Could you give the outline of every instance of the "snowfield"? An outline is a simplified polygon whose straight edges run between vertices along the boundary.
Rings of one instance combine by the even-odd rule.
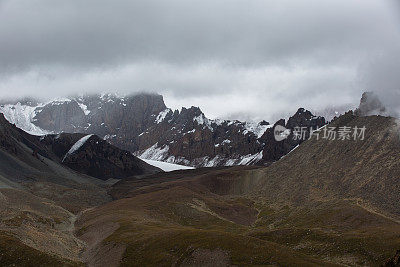
[[[159,168],[167,172],[171,171],[180,170],[194,169],[194,167],[190,167],[176,164],[164,162],[154,160],[150,160],[142,158],[141,158],[142,160],[151,165]]]

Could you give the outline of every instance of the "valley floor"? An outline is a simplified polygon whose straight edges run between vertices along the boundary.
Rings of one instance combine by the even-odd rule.
[[[217,170],[205,174],[200,170],[194,170],[187,174],[191,178],[179,177],[184,171],[176,172],[174,181],[166,181],[160,176],[153,180],[150,177],[145,185],[139,181],[126,181],[116,185],[111,192],[114,196],[118,195],[119,199],[85,212],[76,223],[77,236],[86,242],[90,248],[84,256],[93,265],[103,265],[141,266],[145,265],[164,266],[213,266],[217,263],[222,266],[264,265],[301,266],[371,266],[383,264],[400,246],[400,225],[396,219],[361,205],[360,201],[332,199],[298,206],[284,203],[269,202],[258,196],[232,194],[236,186],[228,186],[232,178],[242,174],[243,169],[250,173],[258,169],[232,168]],[[166,174],[164,178],[168,179],[173,174]]]
[[[112,187],[110,194],[119,198],[102,205],[78,208],[74,205],[66,205],[19,190],[11,189],[0,189],[1,206],[0,235],[0,262],[4,267],[18,260],[17,265],[70,266],[88,265],[93,266],[228,266],[259,265],[306,266],[366,266],[379,265],[392,256],[393,252],[400,247],[400,225],[398,220],[365,206],[358,200],[333,200],[298,206],[281,203],[270,203],[259,197],[233,194],[234,186],[226,187],[228,183],[218,183],[225,178],[230,180],[244,169],[248,172],[256,171],[247,166],[210,171],[203,170],[181,171],[150,176],[144,185],[140,179],[122,182]]]

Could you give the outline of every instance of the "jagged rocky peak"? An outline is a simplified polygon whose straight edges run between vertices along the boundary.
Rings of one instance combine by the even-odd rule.
[[[212,131],[211,124],[216,122],[208,119],[204,114],[199,107],[192,106],[191,108],[182,107],[182,110],[179,112],[178,110],[172,111],[171,109],[167,108],[163,110],[156,116],[155,121],[156,125],[161,123],[166,124],[175,124],[175,129],[179,129],[181,130],[198,128],[199,126],[204,128],[208,128]]]
[[[183,107],[180,114],[181,114],[182,118],[183,117],[191,118],[199,116],[204,115],[202,111],[201,111],[199,107],[191,106],[193,107],[187,108]]]
[[[354,113],[359,116],[382,115],[387,115],[387,111],[385,107],[377,95],[373,92],[364,92],[362,95],[359,106]]]
[[[309,111],[303,108],[299,108],[295,114],[289,118],[287,122],[283,119],[278,120],[274,125],[274,127],[267,130],[260,139],[265,145],[263,149],[263,156],[261,162],[265,164],[269,164],[278,160],[285,155],[291,151],[299,145],[306,140],[298,138],[294,138],[294,129],[299,126],[304,133],[307,140],[309,136],[310,130],[315,130],[325,125],[326,121],[324,117],[315,116]],[[275,137],[274,128],[278,125],[282,126],[290,130],[290,134],[288,135],[286,139],[280,140],[276,140]]]
[[[319,127],[325,124],[325,118],[318,116],[314,116],[310,111],[306,110],[303,108],[299,108],[295,114],[289,118],[287,123],[286,126],[288,128],[293,128],[296,126]]]
[[[180,115],[180,121],[187,123],[191,126],[195,127],[197,123],[197,125],[210,125],[210,122],[206,117],[199,107],[195,107],[193,106],[188,109],[184,108],[182,108]]]

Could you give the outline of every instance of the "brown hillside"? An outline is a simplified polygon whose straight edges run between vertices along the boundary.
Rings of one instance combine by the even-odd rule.
[[[297,205],[303,205],[310,202],[338,199],[350,199],[359,204],[397,218],[400,214],[400,167],[400,129],[395,119],[381,116],[358,117],[348,113],[332,123],[329,127],[351,126],[366,127],[365,140],[319,140],[313,139],[308,141],[279,161],[268,168],[256,171],[251,178],[257,181],[253,191],[255,195],[259,196],[266,200]]]

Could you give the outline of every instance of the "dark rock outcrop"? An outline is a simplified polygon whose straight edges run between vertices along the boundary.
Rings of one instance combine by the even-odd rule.
[[[277,160],[288,153],[303,142],[308,139],[310,135],[310,131],[315,130],[321,127],[327,123],[323,117],[315,116],[309,111],[308,111],[303,108],[299,108],[297,112],[293,116],[289,118],[285,125],[285,120],[282,119],[275,123],[274,127],[267,130],[264,134],[260,139],[264,143],[269,145],[264,146],[263,155],[263,161],[268,164]],[[290,134],[285,139],[281,140],[276,140],[274,130],[277,125],[282,126],[289,130]]]
[[[41,143],[50,148],[63,164],[74,170],[87,175],[104,180],[112,178],[121,179],[132,176],[153,174],[161,171],[161,170],[144,162],[127,151],[118,148],[112,145],[95,135],[90,136],[82,134],[67,134],[63,133],[58,135],[48,135],[41,139]],[[85,137],[88,139],[82,142],[74,151],[72,147]]]
[[[364,92],[360,101],[359,107],[355,110],[355,115],[359,116],[380,115],[386,115],[386,111],[387,111],[385,107],[376,94],[372,92]]]

